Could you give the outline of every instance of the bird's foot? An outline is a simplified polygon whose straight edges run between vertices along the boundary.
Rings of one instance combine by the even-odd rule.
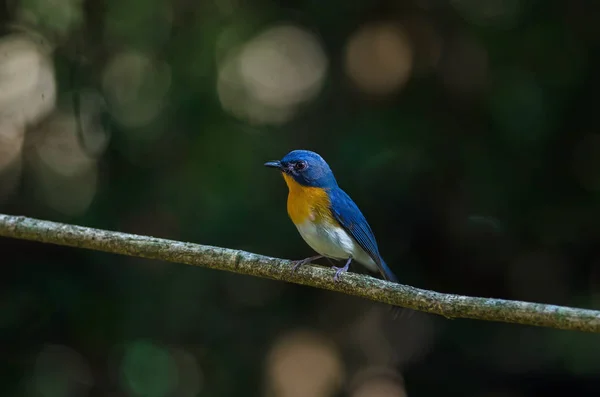
[[[301,266],[305,265],[312,262],[312,261],[317,260],[323,258],[323,256],[321,255],[316,255],[318,256],[309,257],[301,260],[293,261],[293,265],[292,270],[293,273]]]
[[[334,276],[334,281],[337,282],[339,281],[339,278],[341,274],[347,272],[349,268],[349,266],[352,260],[352,258],[349,258],[346,263],[343,267],[340,267],[332,266],[332,268],[337,271],[336,272]]]

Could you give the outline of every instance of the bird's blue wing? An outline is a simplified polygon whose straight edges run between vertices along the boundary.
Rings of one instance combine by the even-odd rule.
[[[334,188],[329,191],[329,196],[331,203],[331,210],[334,217],[337,221],[356,241],[365,252],[371,257],[378,267],[380,272],[386,280],[397,282],[397,278],[391,271],[381,257],[374,235],[366,219],[352,199],[340,188]]]

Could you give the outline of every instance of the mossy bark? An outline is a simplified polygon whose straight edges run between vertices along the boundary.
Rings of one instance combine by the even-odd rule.
[[[101,251],[117,254],[174,262],[283,281],[339,292],[393,305],[440,315],[450,318],[465,318],[521,324],[553,328],[600,333],[600,311],[558,306],[546,304],[446,294],[388,282],[368,276],[351,273],[344,274],[337,283],[333,281],[334,270],[314,265],[303,266],[295,272],[291,271],[291,261],[269,257],[243,251],[90,228],[23,217],[0,214],[0,236]]]

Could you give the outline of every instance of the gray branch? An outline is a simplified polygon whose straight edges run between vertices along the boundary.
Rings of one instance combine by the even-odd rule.
[[[102,230],[23,217],[0,214],[0,236],[88,249],[137,257],[187,264],[294,283],[339,292],[393,305],[436,314],[451,318],[467,318],[600,333],[600,311],[558,306],[546,304],[446,294],[393,283],[354,273],[345,273],[339,282],[333,282],[333,270],[321,266],[307,265],[292,274],[290,261],[237,250]]]

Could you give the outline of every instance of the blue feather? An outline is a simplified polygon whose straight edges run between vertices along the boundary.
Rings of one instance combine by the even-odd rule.
[[[373,233],[368,223],[356,204],[343,190],[338,187],[334,187],[328,190],[331,206],[331,211],[334,217],[337,221],[354,239],[367,254],[373,259],[382,275],[387,281],[398,282],[397,278],[387,265],[380,255],[377,243]]]

